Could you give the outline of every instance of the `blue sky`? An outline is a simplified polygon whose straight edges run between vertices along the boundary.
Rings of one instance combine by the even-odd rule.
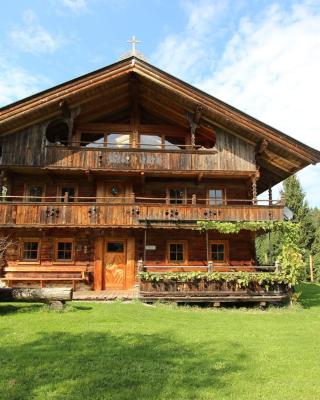
[[[320,150],[319,92],[320,94],[320,0],[285,1],[205,0],[18,0],[3,2],[0,17],[0,106],[117,61],[130,48],[126,41],[135,34],[142,42],[139,48],[151,63],[196,86],[263,121]],[[320,166],[310,166],[299,174],[310,205],[320,207]]]

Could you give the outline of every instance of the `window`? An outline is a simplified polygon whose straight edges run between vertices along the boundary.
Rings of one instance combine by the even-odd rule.
[[[171,136],[165,136],[164,145],[165,149],[170,150],[181,150],[185,149],[186,140],[184,136],[175,136],[169,137]]]
[[[223,205],[224,203],[224,190],[222,189],[209,189],[208,195],[209,199],[209,205]]]
[[[27,201],[30,202],[40,202],[42,201],[43,191],[43,186],[33,185],[31,187],[31,185],[27,187]]]
[[[107,252],[118,253],[123,253],[124,251],[124,243],[122,242],[108,242],[107,245]]]
[[[99,148],[104,147],[104,135],[102,134],[82,133],[81,135],[81,139],[80,146],[84,147],[93,148]]]
[[[57,240],[56,243],[56,257],[55,257],[57,261],[72,261],[73,257],[73,240],[71,239],[65,239],[61,240]]]
[[[174,189],[174,188],[169,190],[169,194],[170,204],[183,204],[184,202],[185,194],[185,190],[183,189]]]
[[[223,241],[215,241],[217,242],[212,242],[210,243],[211,261],[213,261],[213,263],[226,263],[228,258],[228,247],[227,242]]]
[[[107,136],[107,146],[113,148],[129,148],[130,146],[130,134],[122,133],[112,133]]]
[[[61,202],[74,202],[75,200],[75,196],[76,192],[75,187],[61,187]]]
[[[173,262],[182,262],[186,261],[186,253],[185,255],[186,247],[186,243],[181,241],[177,242],[169,242],[168,245],[168,261]]]
[[[24,240],[22,243],[22,259],[26,261],[37,261],[39,258],[39,241],[37,240]]]
[[[147,149],[161,149],[162,147],[162,138],[161,136],[151,135],[145,135],[141,134],[140,137],[140,148]]]

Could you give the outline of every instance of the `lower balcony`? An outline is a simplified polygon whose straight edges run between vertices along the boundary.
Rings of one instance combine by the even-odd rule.
[[[276,204],[262,205],[258,204],[248,204],[248,200],[243,204],[209,206],[204,204],[177,204],[149,203],[145,201],[125,203],[103,202],[97,202],[91,198],[91,202],[71,203],[52,202],[28,203],[10,201],[0,202],[0,226],[11,227],[127,227],[144,227],[148,225],[160,227],[194,227],[198,221],[208,220],[223,221],[251,221],[284,220],[284,205]]]

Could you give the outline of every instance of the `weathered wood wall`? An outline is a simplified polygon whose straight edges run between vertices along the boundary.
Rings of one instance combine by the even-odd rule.
[[[180,151],[125,149],[100,149],[75,147],[69,148],[62,145],[48,145],[44,133],[44,126],[35,126],[25,131],[9,135],[2,139],[2,149],[3,153],[0,165],[10,165],[64,168],[88,169],[160,171],[254,171],[256,167],[254,146],[239,138],[226,132],[218,131],[216,145],[217,153],[197,150],[193,151],[188,150]]]

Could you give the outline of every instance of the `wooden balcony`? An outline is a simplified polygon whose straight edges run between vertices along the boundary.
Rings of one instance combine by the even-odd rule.
[[[64,203],[56,202],[27,203],[14,201],[0,201],[0,226],[27,227],[124,227],[143,227],[147,225],[157,227],[196,227],[197,221],[206,220],[229,221],[250,221],[283,220],[283,205],[277,204],[264,205],[256,204],[248,204],[248,199],[246,204],[235,204],[211,206],[204,204],[171,204],[155,203],[136,201],[119,203],[100,201],[91,198],[91,202]]]
[[[226,154],[225,151],[198,149],[187,147],[181,150],[159,149],[125,148],[111,148],[103,147],[99,148],[83,147],[76,146],[68,147],[60,145],[48,145],[43,151],[39,149],[37,154],[34,150],[28,149],[24,152],[16,152],[4,153],[0,159],[0,166],[14,166],[37,167],[49,169],[101,170],[110,171],[144,172],[145,171],[156,173],[180,172],[186,174],[193,174],[199,172],[205,172],[216,173],[223,170],[226,174],[234,174],[234,171],[241,171],[242,174],[252,174],[255,170],[255,165],[250,155],[246,154],[241,157],[235,154]]]

